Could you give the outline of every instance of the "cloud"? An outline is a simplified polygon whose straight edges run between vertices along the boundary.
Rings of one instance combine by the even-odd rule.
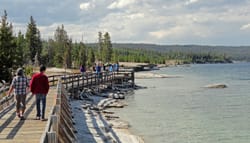
[[[110,9],[116,9],[123,8],[127,6],[135,3],[137,1],[135,0],[119,0],[117,1],[116,1],[112,3],[107,7]]]
[[[127,17],[131,19],[144,18],[145,17],[144,13],[133,13],[135,14],[131,14],[127,16]]]
[[[80,5],[80,9],[83,10],[89,10],[90,8],[94,8],[94,4],[93,6],[92,4],[88,2],[89,3],[81,3]]]
[[[239,29],[243,30],[250,29],[250,23],[248,24],[246,24],[240,27],[242,28]]]
[[[189,0],[184,4],[189,5],[195,3],[196,3],[200,0]]]
[[[13,23],[14,31],[19,31],[26,32],[27,24],[29,21],[30,16],[32,16],[41,32],[42,37],[52,37],[57,27],[63,24],[68,34],[74,41],[82,40],[82,36],[89,42],[96,42],[98,38],[98,32],[109,32],[113,42],[135,42],[158,43],[173,43],[177,44],[181,43],[202,44],[239,44],[245,41],[250,41],[246,38],[250,36],[250,32],[246,29],[250,29],[249,19],[250,15],[250,0],[211,0],[207,1],[203,0],[119,0],[59,0],[27,0],[23,1],[19,0],[1,0],[0,13],[3,14],[3,10],[6,9],[8,13],[8,21]]]

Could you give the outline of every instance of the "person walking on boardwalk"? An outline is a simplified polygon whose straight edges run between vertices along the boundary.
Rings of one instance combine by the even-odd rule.
[[[24,76],[24,73],[22,68],[18,68],[16,72],[16,76],[12,79],[12,83],[11,83],[9,91],[7,92],[7,96],[10,96],[11,93],[14,89],[14,93],[16,102],[16,111],[17,117],[18,117],[22,120],[24,119],[24,115],[23,117],[26,107],[26,95],[28,90],[29,84],[29,82],[26,76]]]
[[[81,65],[80,70],[81,73],[84,80],[84,78],[86,70],[85,65]]]
[[[32,94],[35,94],[36,98],[36,108],[37,110],[36,119],[39,120],[45,121],[45,115],[46,101],[46,97],[49,90],[49,85],[48,78],[45,74],[46,68],[43,64],[41,67],[40,65],[40,73],[35,74],[33,75],[30,83],[30,87]],[[40,107],[40,106],[40,102],[42,102],[42,111]]]

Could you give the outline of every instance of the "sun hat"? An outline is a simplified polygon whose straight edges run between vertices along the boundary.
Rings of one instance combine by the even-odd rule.
[[[18,68],[16,72],[16,75],[21,76],[23,75],[23,69],[22,68]]]

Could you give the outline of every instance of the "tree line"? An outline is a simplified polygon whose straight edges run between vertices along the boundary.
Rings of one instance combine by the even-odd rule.
[[[92,66],[96,61],[100,61],[103,63],[126,62],[140,62],[158,64],[164,64],[168,60],[174,59],[182,61],[182,63],[199,63],[214,62],[218,61],[223,62],[230,59],[224,55],[219,55],[211,53],[200,54],[176,52],[167,51],[169,52],[158,51],[142,48],[129,48],[125,47],[119,48],[112,44],[110,35],[107,31],[106,33],[98,32],[98,43],[92,44],[86,44],[82,42],[74,42],[68,35],[63,25],[58,26],[55,30],[53,38],[45,40],[41,38],[41,34],[36,24],[36,22],[32,16],[30,17],[25,34],[23,34],[20,30],[16,36],[13,31],[13,24],[7,21],[7,12],[5,11],[1,19],[0,32],[0,68],[1,66],[0,75],[0,79],[8,81],[11,79],[12,72],[19,67],[31,67],[43,64],[49,67],[72,68],[77,68],[81,65],[88,67]]]
[[[4,10],[4,14],[1,19],[0,32],[0,66],[2,70],[0,70],[0,79],[9,81],[12,75],[13,71],[19,67],[38,66],[42,64],[51,67],[61,67],[67,68],[78,67],[81,65],[90,66],[97,60],[104,62],[111,62],[112,58],[112,47],[111,40],[110,36],[108,32],[104,33],[100,32],[98,34],[98,47],[90,47],[86,46],[83,42],[74,42],[69,37],[63,25],[57,27],[55,31],[54,37],[46,40],[42,40],[40,32],[32,15],[29,22],[27,26],[26,33],[24,34],[19,31],[17,35],[14,35],[12,23],[7,21],[7,12]]]

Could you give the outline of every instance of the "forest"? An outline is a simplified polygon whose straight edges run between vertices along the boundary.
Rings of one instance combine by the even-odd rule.
[[[143,44],[126,44],[112,43],[110,34],[107,32],[98,32],[97,35],[98,43],[93,43],[73,42],[74,39],[71,39],[63,25],[59,25],[55,30],[54,37],[46,40],[41,38],[41,34],[33,17],[31,15],[27,26],[26,33],[22,33],[19,31],[17,35],[13,31],[13,26],[11,22],[8,22],[6,10],[1,18],[0,33],[0,66],[2,70],[0,70],[0,79],[3,80],[9,81],[12,75],[13,71],[19,67],[24,67],[27,72],[30,72],[34,66],[38,66],[43,64],[49,67],[72,68],[79,68],[81,64],[90,67],[97,61],[101,61],[103,63],[126,62],[140,62],[156,64],[164,64],[169,60],[177,60],[180,64],[199,63],[229,63],[236,59],[244,59],[236,54],[233,48],[225,49],[229,47],[219,47],[188,45],[165,45]],[[244,53],[250,53],[248,49],[241,49],[248,51]],[[250,59],[248,54],[245,59]],[[232,49],[232,53],[228,52]]]

